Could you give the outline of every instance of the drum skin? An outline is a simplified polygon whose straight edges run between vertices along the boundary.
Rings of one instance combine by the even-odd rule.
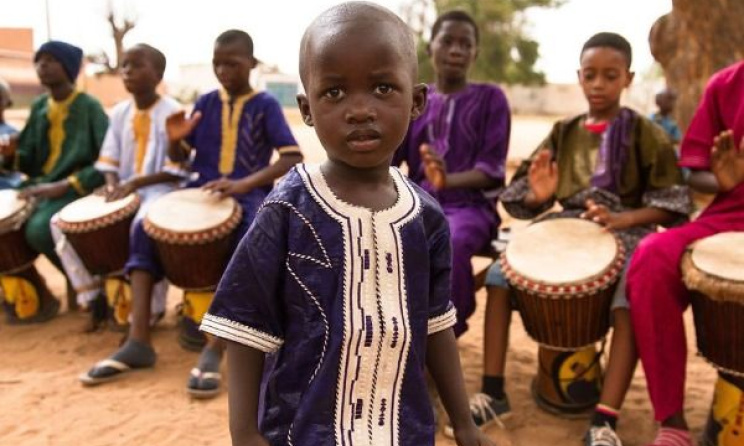
[[[0,212],[3,216],[0,220],[0,263],[0,274],[6,274],[23,269],[34,261],[39,254],[26,243],[23,223],[30,214],[32,207],[30,203],[25,203],[17,199],[17,191],[13,190],[0,191],[0,203],[4,208]]]
[[[516,296],[516,304],[524,323],[526,332],[541,345],[561,350],[579,350],[603,339],[610,327],[610,308],[616,286],[624,264],[624,250],[618,239],[598,225],[585,220],[564,218],[535,223],[519,233],[510,242],[500,260],[502,269]]]
[[[129,257],[129,237],[131,225],[139,207],[140,199],[136,195],[125,198],[127,204],[112,212],[95,218],[73,222],[62,220],[65,213],[65,208],[61,211],[57,224],[73,247],[88,271],[95,275],[107,275],[122,271]],[[94,206],[102,197],[88,196],[74,202],[67,206],[79,205],[83,199]]]
[[[242,219],[242,209],[233,198],[218,199],[215,195],[199,189],[183,189],[165,195],[152,204],[144,220],[144,229],[154,241],[167,279],[176,286],[186,290],[213,290],[217,285],[226,267],[235,246],[235,230]]]

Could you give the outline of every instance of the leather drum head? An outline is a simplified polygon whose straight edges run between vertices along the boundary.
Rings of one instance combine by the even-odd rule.
[[[191,233],[204,231],[219,227],[229,220],[232,215],[237,204],[233,198],[219,199],[217,194],[210,193],[198,188],[189,188],[172,192],[160,198],[152,204],[147,213],[146,218],[149,222],[161,229],[176,233]]]
[[[86,222],[110,215],[127,207],[136,199],[136,195],[132,194],[119,200],[111,202],[107,202],[103,196],[92,194],[74,201],[63,208],[59,213],[59,218],[64,222],[73,224]]]
[[[693,247],[691,256],[694,266],[704,273],[730,281],[739,282],[744,282],[744,233],[740,232],[724,232],[709,237],[699,241]]]
[[[572,218],[559,218],[535,223],[514,234],[505,251],[506,260],[514,272],[531,281],[551,285],[565,285],[580,282],[602,274],[612,265],[618,253],[618,249],[615,237],[601,226],[590,221]]]
[[[7,189],[5,190],[0,190],[0,221],[4,220],[14,215],[23,209],[27,205],[27,201],[18,198],[18,190]]]

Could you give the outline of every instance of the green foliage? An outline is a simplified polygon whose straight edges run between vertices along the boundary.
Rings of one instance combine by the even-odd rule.
[[[480,38],[478,58],[471,70],[471,77],[476,80],[512,84],[545,84],[544,73],[535,70],[534,65],[539,56],[538,43],[526,36],[524,10],[534,7],[556,7],[561,5],[564,0],[426,0],[426,6],[435,8],[437,15],[454,9],[463,10],[471,14],[479,26]],[[420,38],[418,52],[421,80],[428,82],[433,81],[434,75],[426,50],[431,22],[426,30],[419,30]]]

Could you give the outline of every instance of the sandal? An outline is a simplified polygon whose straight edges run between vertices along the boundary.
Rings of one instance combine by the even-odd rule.
[[[221,392],[221,372],[216,372],[202,371],[197,367],[195,367],[191,370],[187,386],[187,392],[193,397],[199,399],[206,399],[215,397]]]
[[[109,358],[97,362],[93,368],[79,376],[79,379],[82,384],[86,386],[93,386],[115,380],[134,369],[132,367],[120,361]]]

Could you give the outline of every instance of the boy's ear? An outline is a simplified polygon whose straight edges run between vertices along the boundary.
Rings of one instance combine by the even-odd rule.
[[[299,109],[302,117],[305,124],[312,127],[314,125],[307,97],[305,94],[300,93],[296,97]]]
[[[427,101],[427,92],[428,88],[426,84],[421,83],[414,85],[413,92],[413,102],[411,110],[411,120],[417,119],[423,112],[425,108]]]
[[[628,71],[628,79],[626,85],[627,88],[632,82],[634,78],[636,72]]]

